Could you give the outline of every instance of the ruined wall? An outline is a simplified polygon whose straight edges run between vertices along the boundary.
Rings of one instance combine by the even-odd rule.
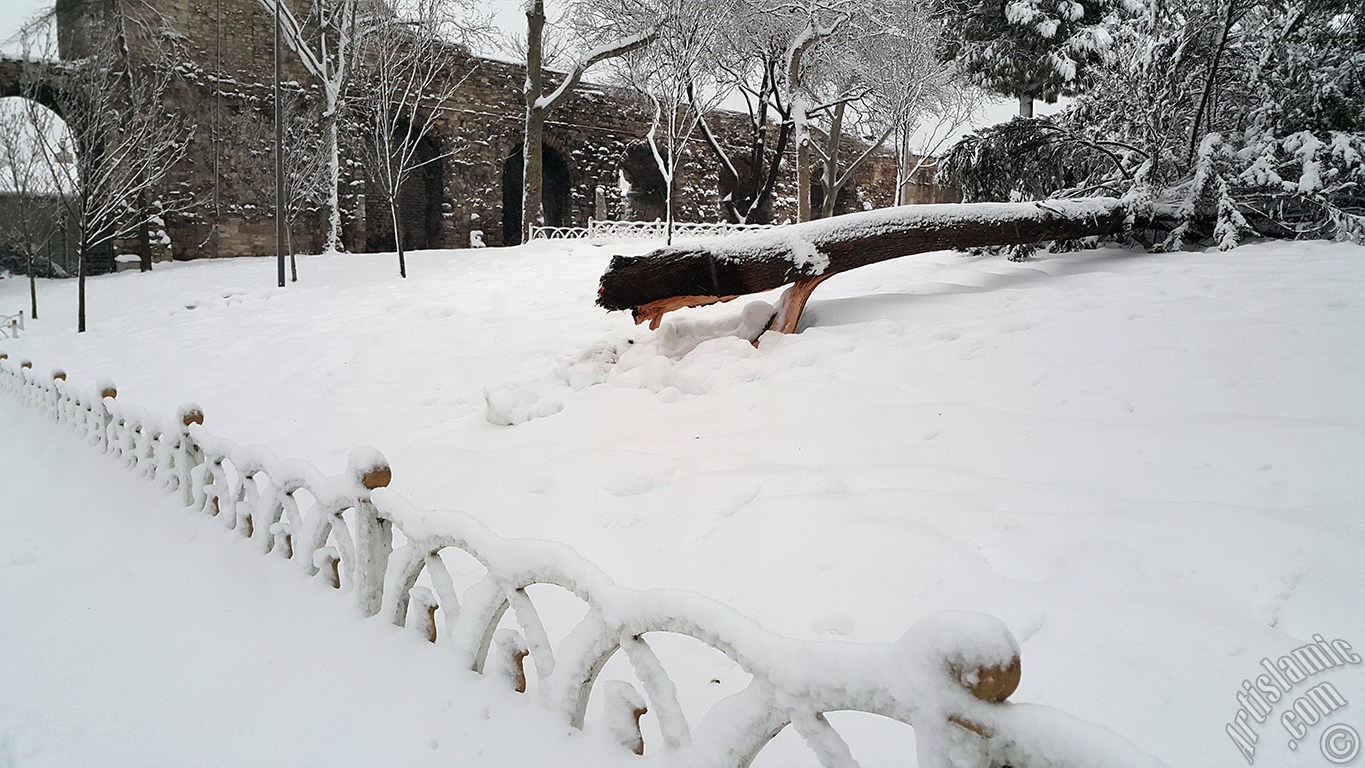
[[[166,107],[193,116],[197,125],[184,160],[171,170],[161,192],[166,198],[191,201],[188,211],[165,217],[169,240],[158,255],[177,258],[274,254],[275,238],[272,202],[273,168],[273,21],[256,0],[152,0],[157,21],[178,33],[170,37],[180,79],[165,96]],[[401,195],[405,241],[413,247],[464,247],[476,229],[489,246],[518,238],[523,67],[504,62],[470,57],[462,66],[474,68],[453,106],[440,117],[436,147],[463,147],[458,155],[433,165],[406,187]],[[545,129],[547,224],[582,227],[594,215],[598,196],[604,200],[607,218],[662,218],[662,196],[644,140],[653,110],[626,91],[586,83],[553,114]],[[350,251],[392,248],[389,213],[378,197],[366,196],[362,170],[354,160],[346,159],[342,188],[344,243]],[[677,182],[677,221],[721,220],[719,166],[705,144],[695,140]],[[840,212],[892,204],[896,166],[890,153],[877,153],[857,173],[840,202]],[[64,58],[78,54],[83,35],[96,34],[112,12],[140,6],[115,0],[61,0]],[[293,228],[292,243],[297,251],[319,251],[326,231],[323,212],[305,215]],[[790,221],[795,213],[793,159],[788,151],[770,218]],[[284,52],[284,79],[320,113],[320,96],[292,52]],[[746,116],[716,115],[711,126],[724,141],[740,141],[747,130]],[[145,37],[129,33],[130,49],[167,45],[167,36]],[[150,19],[137,19],[134,30]]]

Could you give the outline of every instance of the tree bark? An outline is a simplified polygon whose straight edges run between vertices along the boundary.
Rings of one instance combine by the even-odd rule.
[[[843,215],[787,227],[777,231],[737,234],[719,242],[661,248],[639,257],[614,256],[601,279],[597,304],[610,311],[631,309],[638,322],[655,317],[653,309],[698,306],[826,276],[881,261],[934,250],[1007,245],[1121,233],[1129,227],[1129,210],[1112,197],[1023,203],[988,203],[909,206]]]
[[[78,288],[78,333],[84,333],[86,328],[86,247],[83,241],[77,256]]]
[[[401,228],[396,203],[391,195],[389,207],[395,242],[395,248],[397,253],[400,270],[400,277],[406,278],[406,267],[404,249]]]
[[[524,89],[525,115],[523,142],[523,168],[521,242],[527,242],[530,236],[530,227],[543,220],[543,188],[542,145],[545,110],[537,105],[544,88],[543,61],[543,31],[546,20],[543,0],[535,0],[527,8],[527,71]]]
[[[1018,94],[1019,112],[1019,116],[1023,118],[1031,118],[1034,116],[1033,101],[1033,97],[1028,94]]]
[[[28,256],[28,270],[31,306],[30,317],[35,320],[39,319],[34,260],[31,250]]]

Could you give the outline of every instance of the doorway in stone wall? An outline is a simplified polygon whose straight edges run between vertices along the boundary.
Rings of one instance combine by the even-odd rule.
[[[419,250],[441,247],[441,235],[444,170],[438,147],[431,137],[424,137],[417,142],[413,159],[414,169],[400,186],[397,198],[398,224],[405,250]],[[370,252],[388,252],[396,249],[392,220],[383,194],[370,195],[366,213],[366,249]]]
[[[569,205],[571,183],[567,162],[558,150],[542,144],[542,172],[543,178],[542,203],[546,225],[560,227],[568,225],[570,216]],[[503,245],[513,245],[521,243],[523,152],[523,145],[519,143],[503,161],[502,186],[503,191],[502,224]]]
[[[622,193],[624,202],[623,219],[630,221],[653,221],[666,219],[667,213],[667,183],[648,144],[638,143],[630,146],[624,154],[620,168]]]

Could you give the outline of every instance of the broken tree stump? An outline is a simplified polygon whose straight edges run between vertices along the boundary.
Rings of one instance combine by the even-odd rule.
[[[788,285],[770,328],[792,334],[811,292],[828,277],[858,267],[908,255],[946,249],[1010,245],[1117,234],[1133,226],[1131,211],[1124,203],[1109,197],[1035,202],[913,205],[850,214],[758,232],[746,233],[660,248],[640,256],[614,256],[600,281],[597,304],[610,311],[630,309],[637,323],[646,322],[655,330],[666,313],[675,309],[711,304]]]

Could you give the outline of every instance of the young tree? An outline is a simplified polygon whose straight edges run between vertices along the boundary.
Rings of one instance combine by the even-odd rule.
[[[283,212],[285,220],[286,248],[289,253],[291,281],[297,282],[297,266],[296,251],[292,244],[292,235],[298,221],[305,214],[312,214],[325,207],[328,200],[330,158],[323,126],[318,125],[316,114],[305,95],[296,88],[282,90],[281,114],[283,119]],[[273,120],[264,118],[248,123],[250,134],[241,137],[255,163],[250,172],[265,195],[263,204],[273,212],[277,185],[264,181],[272,178],[275,172],[276,135]]]
[[[793,141],[796,149],[797,205],[797,222],[811,220],[811,172],[812,168],[810,118],[821,107],[812,100],[814,89],[807,73],[818,68],[806,60],[807,54],[837,34],[848,31],[855,16],[871,7],[849,0],[804,0],[802,4],[792,5],[776,4],[760,6],[760,12],[785,15],[789,21],[783,60],[783,76],[780,81],[793,123]],[[847,96],[837,95],[834,100],[842,102]]]
[[[360,25],[360,0],[319,0],[313,4],[314,14],[312,19],[299,20],[289,4],[280,0],[257,0],[269,14],[280,13],[282,43],[295,53],[300,63],[322,88],[324,106],[322,115],[328,159],[328,228],[324,250],[331,253],[341,250],[341,213],[340,208],[341,152],[338,132],[342,102],[353,73],[355,52],[362,29]]]
[[[55,135],[63,133],[55,114],[31,101],[23,104],[6,102],[0,117],[0,190],[9,194],[11,207],[0,231],[0,244],[21,255],[24,260],[24,272],[29,276],[30,318],[39,319],[39,311],[36,279],[40,270],[39,259],[44,252],[49,254],[49,273],[53,272],[50,262],[50,245],[58,232],[53,208],[60,205],[60,199],[42,157],[38,134]]]
[[[130,61],[126,39],[121,37],[106,47],[90,50],[79,61],[66,65],[28,68],[23,86],[36,103],[41,89],[54,94],[56,112],[64,119],[75,148],[74,162],[64,162],[67,151],[51,134],[37,132],[40,154],[57,190],[71,190],[64,203],[77,230],[78,332],[86,331],[86,274],[96,253],[110,253],[116,240],[146,235],[149,226],[159,226],[162,216],[189,208],[194,200],[161,198],[145,204],[172,166],[183,157],[194,129],[164,107],[162,99],[174,77],[167,62],[155,57],[142,61]],[[28,51],[56,52],[51,35],[38,32],[28,40]],[[147,28],[136,32],[155,39],[162,30]],[[57,57],[49,55],[29,59],[52,62]]]
[[[748,2],[740,2],[730,7],[715,43],[705,54],[705,67],[716,73],[719,92],[736,94],[744,100],[748,123],[747,137],[737,147],[722,142],[710,128],[705,109],[694,106],[705,143],[721,166],[722,205],[731,223],[767,223],[771,215],[771,205],[783,158],[792,133],[789,104],[784,100],[782,88],[786,25],[774,16],[754,13],[754,6]],[[698,90],[695,95],[699,102],[707,97]]]
[[[819,179],[822,195],[820,217],[833,216],[839,195],[856,170],[898,130],[910,126],[943,99],[943,93],[954,89],[949,71],[934,56],[933,24],[917,5],[886,2],[851,19],[846,34],[828,40],[812,52],[811,72],[806,75],[807,87],[822,103],[810,113],[821,124],[823,135],[810,144],[818,158]],[[846,163],[841,156],[841,144],[847,132],[852,132],[867,143],[863,151]]]
[[[639,49],[621,57],[616,76],[649,100],[655,110],[646,140],[665,186],[665,241],[671,244],[675,214],[676,175],[685,151],[697,132],[705,115],[719,104],[723,94],[716,86],[714,73],[707,65],[707,51],[714,44],[728,16],[725,10],[739,0],[720,2],[692,0],[678,3],[654,43],[646,49]]]
[[[897,126],[894,139],[897,158],[897,186],[894,205],[902,205],[908,202],[905,194],[907,186],[919,175],[937,169],[941,150],[948,140],[956,136],[979,112],[982,100],[982,91],[972,86],[963,85],[953,78],[944,82],[924,111]]]
[[[557,86],[547,92],[544,39],[547,20],[544,0],[527,0],[525,13],[527,18],[525,104],[523,147],[523,185],[521,238],[528,239],[531,226],[544,222],[542,145],[544,125],[552,111],[565,101],[590,67],[646,46],[657,36],[668,15],[667,9],[649,0],[622,0],[610,4],[584,0],[572,0],[564,13],[587,49],[569,68]]]
[[[418,170],[443,161],[459,152],[463,147],[449,143],[432,153],[421,152],[422,145],[435,143],[437,122],[477,66],[462,41],[485,34],[486,24],[473,18],[474,2],[451,3],[446,0],[416,0],[393,17],[376,21],[363,37],[363,87],[355,105],[365,129],[363,143],[371,189],[378,189],[387,204],[402,278],[407,276],[403,236],[399,212],[399,194],[405,182]]]

